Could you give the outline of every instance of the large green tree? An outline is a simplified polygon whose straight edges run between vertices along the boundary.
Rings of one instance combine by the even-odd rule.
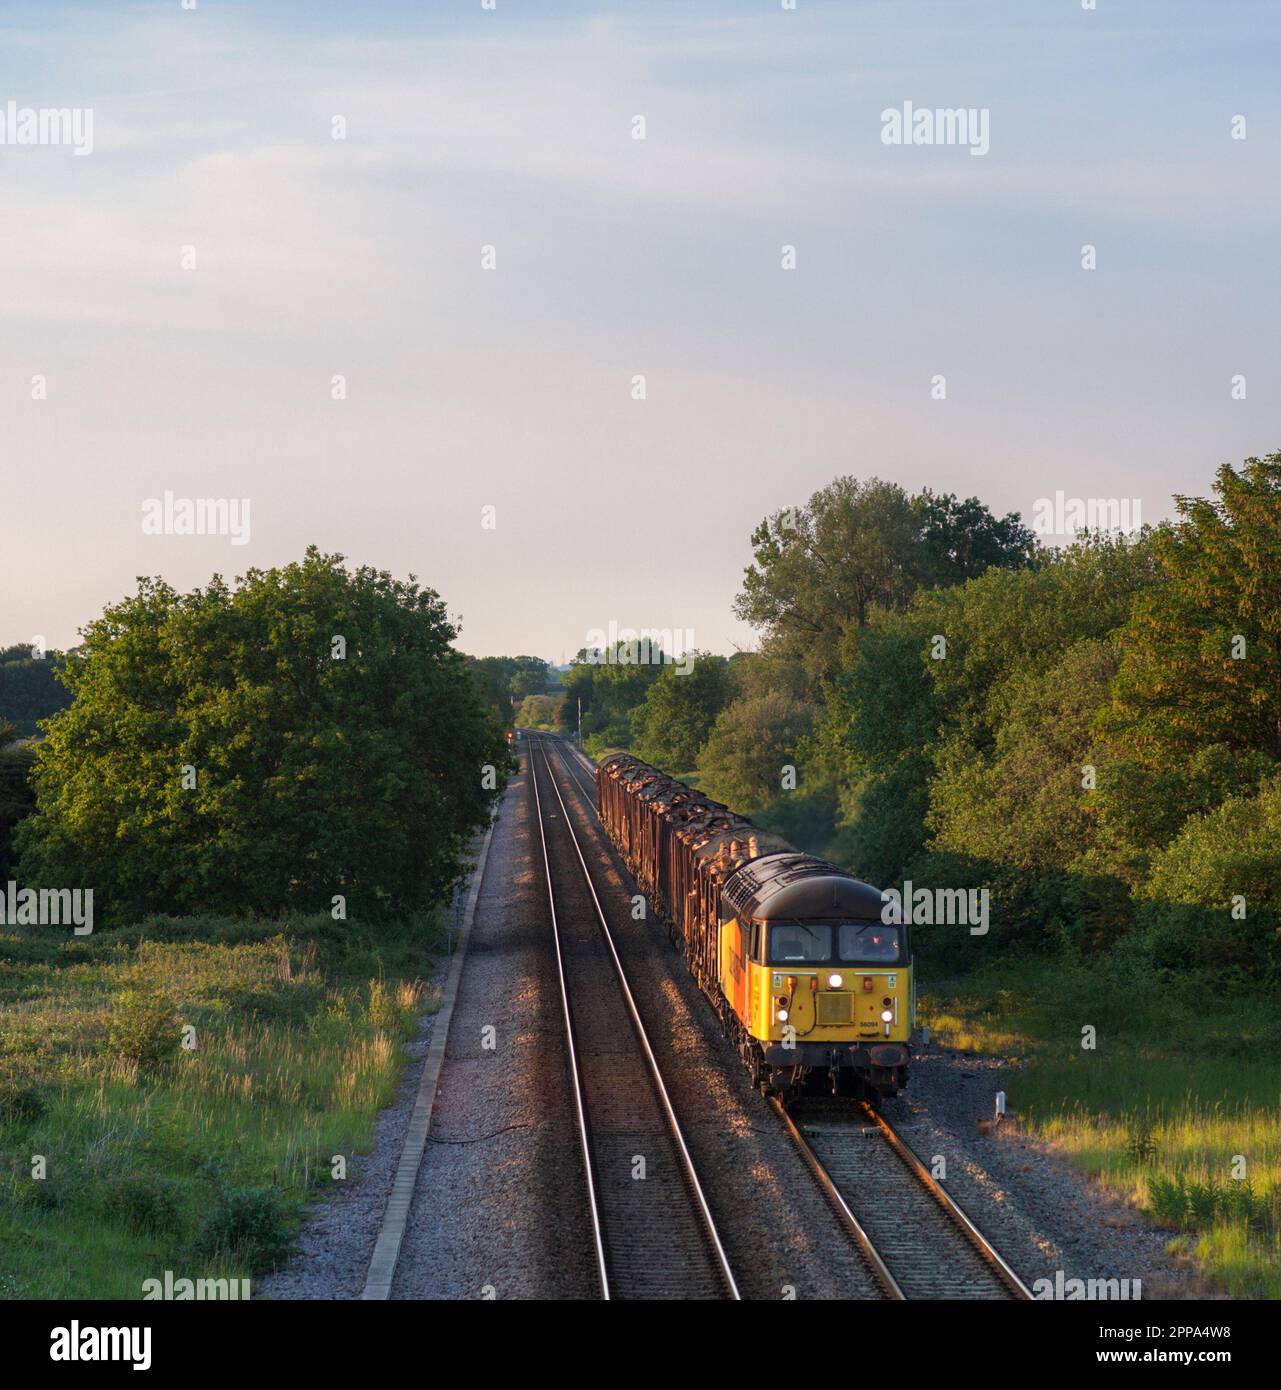
[[[1281,760],[1281,455],[1247,459],[1239,470],[1225,464],[1218,470],[1213,498],[1175,498],[1181,521],[1158,531],[1153,540],[1154,555],[1161,582],[1141,597],[1121,637],[1123,656],[1109,728],[1139,752],[1161,759],[1217,743],[1243,753],[1263,752],[1272,760]]]
[[[877,610],[903,610],[919,586],[960,583],[994,567],[1016,569],[1030,563],[1035,539],[1015,513],[998,520],[976,497],[960,501],[953,494],[937,495],[928,490],[912,498],[901,486],[875,478],[864,480],[844,475],[813,494],[806,506],[779,511],[761,522],[752,535],[754,563],[748,567],[734,608],[737,616],[763,632],[779,654],[802,666],[815,680],[836,670],[842,639],[862,632]]]
[[[784,794],[786,769],[798,767],[799,750],[812,725],[812,708],[776,690],[760,696],[740,698],[728,706],[717,718],[699,756],[698,767],[701,789],[743,814],[753,811]],[[803,780],[798,776],[796,790],[804,791]]]
[[[649,686],[644,702],[631,717],[637,755],[651,763],[674,773],[691,769],[717,717],[735,695],[734,679],[725,658],[709,653],[690,653],[684,662],[663,667],[658,679]]]
[[[217,577],[205,588],[181,595],[159,580],[140,580],[138,590],[90,624],[64,675],[75,702],[52,722],[36,767],[37,810],[18,827],[22,876],[27,883],[94,887],[110,921],[145,912],[327,910],[340,894],[352,915],[374,916],[420,908],[438,899],[458,874],[461,849],[485,822],[507,763],[503,737],[467,675],[443,601],[432,591],[366,567],[353,570],[312,548],[300,563],[247,573],[233,588]]]

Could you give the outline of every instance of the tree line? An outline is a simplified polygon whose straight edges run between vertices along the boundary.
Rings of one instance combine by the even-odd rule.
[[[583,693],[588,746],[625,746],[876,883],[991,889],[993,933],[981,947],[942,927],[921,934],[940,961],[996,947],[1110,956],[1115,965],[1178,988],[1276,985],[1281,953],[1281,453],[1219,468],[1209,497],[1177,497],[1175,520],[1128,535],[1086,535],[1066,547],[1041,548],[1016,514],[997,519],[977,500],[906,492],[880,480],[837,479],[800,507],[770,516],[757,528],[735,611],[761,632],[760,650],[728,659],[703,655],[687,677],[666,666],[635,668],[580,659],[566,676],[567,689]]]

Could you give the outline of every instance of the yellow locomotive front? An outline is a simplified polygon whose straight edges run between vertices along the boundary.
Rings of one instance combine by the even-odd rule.
[[[913,978],[906,927],[881,921],[881,892],[825,862],[793,852],[765,856],[743,867],[726,882],[721,898],[718,963],[721,991],[742,1029],[739,1045],[760,1081],[774,1091],[791,1092],[816,1081],[837,1094],[890,1095],[905,1086],[914,1008]]]

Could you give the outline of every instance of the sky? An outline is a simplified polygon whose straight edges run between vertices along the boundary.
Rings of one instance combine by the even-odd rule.
[[[308,544],[418,579],[444,596],[466,651],[568,657],[608,624],[686,632],[690,645],[727,653],[756,639],[731,611],[757,522],[845,473],[982,498],[994,511],[1031,513],[1043,497],[1137,499],[1144,522],[1170,515],[1172,493],[1208,494],[1217,466],[1280,449],[1281,6],[1228,0],[1016,0],[1012,3],[737,0],[627,3],[431,0],[420,3],[42,3],[0,7],[0,107],[92,111],[92,148],[0,143],[0,644],[37,638],[59,648],[146,573],[182,589],[298,558]],[[249,536],[144,533],[148,499],[249,499]],[[883,111],[986,111],[986,153],[962,144],[886,144]]]

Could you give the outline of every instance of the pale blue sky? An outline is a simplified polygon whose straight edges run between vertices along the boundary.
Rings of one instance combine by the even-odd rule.
[[[359,5],[200,2],[192,13],[172,4],[6,5],[0,12],[0,104],[93,107],[95,152],[2,146],[0,439],[4,468],[0,643],[42,635],[57,646],[147,572],[183,586],[296,557],[309,541],[429,582],[464,619],[464,650],[572,654],[593,627],[692,627],[697,644],[725,651],[752,638],[730,614],[754,522],[846,471],[983,497],[994,509],[1030,512],[1038,496],[1138,496],[1147,520],[1168,514],[1171,491],[1207,491],[1216,464],[1280,448],[1281,12],[1275,4],[1034,0],[1006,4],[818,3],[545,4],[519,0]],[[141,502],[164,491],[251,499],[252,541],[142,535]],[[903,104],[989,107],[991,152],[883,145],[880,111]],[[349,399],[330,400],[332,374],[348,377]],[[1098,270],[1079,269],[1085,242],[1098,246]],[[632,374],[646,374],[648,400],[631,400]],[[783,244],[797,246],[797,270],[778,268]],[[934,374],[947,375],[948,400],[930,400]],[[48,376],[48,400],[30,400],[35,374]],[[329,138],[334,114],[347,117],[347,141]],[[179,269],[181,246],[196,247],[197,269]],[[1229,399],[1235,373],[1248,381],[1246,401]],[[497,247],[497,270],[479,267],[485,243]],[[497,530],[481,530],[483,506],[497,507]],[[1229,138],[1235,115],[1247,117],[1247,140]]]

